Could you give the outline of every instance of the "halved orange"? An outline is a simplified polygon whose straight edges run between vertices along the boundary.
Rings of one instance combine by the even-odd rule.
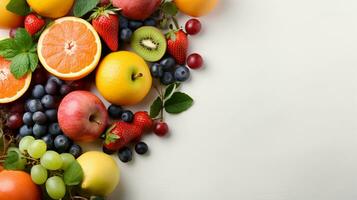
[[[102,47],[99,36],[90,23],[82,19],[74,17],[64,17],[54,21],[52,25],[43,32],[39,39],[37,52],[38,51],[39,60],[47,71],[60,78],[66,80],[77,80],[84,77],[94,70],[100,59]]]
[[[1,57],[0,58],[0,103],[8,103],[16,100],[22,96],[27,90],[29,87],[31,80],[31,73],[29,73],[20,79],[16,79],[12,74],[10,71],[10,66],[11,62]]]

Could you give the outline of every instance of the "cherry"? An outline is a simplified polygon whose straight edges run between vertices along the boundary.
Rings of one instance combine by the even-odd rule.
[[[187,59],[187,65],[192,69],[197,69],[201,67],[202,67],[203,63],[203,59],[202,58],[199,54],[195,53],[194,53],[190,55],[189,55]]]
[[[185,27],[186,32],[190,35],[194,35],[200,32],[201,28],[201,22],[197,19],[191,19],[186,22]]]
[[[23,124],[22,117],[19,113],[15,113],[10,115],[9,116],[6,122],[6,126],[11,129],[16,129],[20,128]]]
[[[154,133],[159,136],[164,136],[168,133],[169,129],[168,125],[166,124],[168,123],[163,122],[159,122],[155,124],[154,127]]]

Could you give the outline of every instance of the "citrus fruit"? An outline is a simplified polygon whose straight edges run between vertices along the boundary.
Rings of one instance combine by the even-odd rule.
[[[10,66],[11,62],[4,59],[4,58],[0,57],[0,103],[8,103],[14,101],[22,96],[26,91],[29,87],[31,80],[31,73],[29,73],[23,77],[19,79],[15,78],[10,71]]]
[[[218,2],[218,0],[174,0],[175,3],[180,11],[188,15],[195,17],[199,17],[207,14],[213,10],[217,4]]]
[[[11,12],[6,9],[7,4],[11,1],[9,0],[0,0],[0,28],[15,28],[21,26],[22,22],[23,24],[23,17]]]
[[[34,11],[40,15],[46,17],[53,18],[57,18],[65,16],[70,10],[75,0],[27,0],[27,2]]]
[[[98,90],[103,97],[107,100],[113,104],[120,105],[133,105],[138,103],[143,100],[150,90],[152,83],[152,79],[150,71],[148,66],[145,61],[141,57],[136,54],[132,52],[126,51],[120,51],[118,52],[110,53],[103,59],[98,67],[96,75],[96,85]]]
[[[0,173],[0,200],[37,200],[41,199],[41,196],[40,191],[36,184],[32,182],[31,176],[25,172],[21,171],[13,171],[5,170],[1,172]]]
[[[53,24],[42,33],[38,42],[38,52],[39,60],[47,71],[60,78],[66,80],[77,80],[87,75],[94,70],[98,63],[101,55],[101,48],[102,48],[100,39],[97,33],[91,25],[86,21],[82,19],[74,17],[66,17],[55,20]]]
[[[84,176],[81,186],[84,191],[92,195],[106,196],[114,191],[119,182],[120,176],[119,168],[117,164],[114,159],[110,156],[102,152],[96,151],[90,151],[81,155],[77,160],[83,170]]]

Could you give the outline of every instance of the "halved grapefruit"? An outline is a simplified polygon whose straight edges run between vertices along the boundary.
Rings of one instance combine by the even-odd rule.
[[[99,36],[90,23],[82,19],[74,17],[64,17],[54,21],[52,25],[43,32],[39,39],[37,52],[38,51],[39,60],[47,71],[60,78],[66,80],[77,80],[83,78],[95,69],[100,59],[102,46]]]
[[[29,73],[20,79],[16,79],[12,74],[10,71],[10,66],[11,62],[4,59],[4,58],[0,57],[0,103],[8,103],[16,100],[22,96],[27,90],[29,87],[31,80],[31,73]]]

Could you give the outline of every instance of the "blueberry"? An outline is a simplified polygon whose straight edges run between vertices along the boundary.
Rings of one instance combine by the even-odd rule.
[[[73,155],[75,158],[79,157],[82,153],[82,148],[77,144],[73,144],[69,149],[69,153]]]
[[[51,95],[44,95],[46,96],[42,97],[41,101],[42,105],[46,108],[55,108],[56,106],[54,97]]]
[[[163,70],[163,66],[161,64],[155,63],[151,66],[151,68],[150,69],[152,77],[156,78],[160,78],[162,77],[164,72]]]
[[[53,123],[49,125],[49,131],[48,129],[49,134],[56,136],[62,134],[62,132],[58,123]]]
[[[43,106],[40,101],[41,100],[36,99],[32,99],[28,101],[27,100],[26,106],[28,111],[32,112],[33,113],[37,111],[41,111],[43,110]]]
[[[46,116],[50,122],[56,122],[57,120],[57,110],[55,109],[48,109],[50,110],[46,110],[45,113]]]
[[[126,42],[129,42],[131,39],[131,37],[133,33],[131,30],[132,29],[126,28],[125,28],[121,30],[120,33],[120,39]]]
[[[45,124],[47,122],[47,118],[45,114],[41,111],[39,111],[35,112],[32,116],[32,118],[33,122],[34,122],[38,124]]]
[[[190,76],[190,71],[187,67],[183,66],[179,66],[181,67],[178,67],[175,71],[174,75],[176,80],[182,82],[187,80]]]
[[[37,85],[35,85],[32,91],[32,97],[39,99],[43,97],[45,94],[45,90],[43,86],[39,84]]]
[[[112,106],[111,104],[108,108],[108,113],[111,118],[116,119],[117,119],[121,118],[122,112],[123,110],[121,106],[117,106],[112,104]]]
[[[60,88],[60,93],[63,97],[64,96],[71,92],[72,90],[72,88],[67,84],[63,84]]]
[[[30,112],[26,112],[25,114],[24,112],[23,118],[23,122],[24,124],[32,126],[34,123],[32,119],[32,113]]]
[[[123,148],[118,151],[118,156],[120,160],[124,163],[126,163],[132,160],[132,151],[127,147],[125,147]]]
[[[20,128],[19,133],[22,137],[24,137],[30,135],[32,135],[32,127],[27,125],[24,125]]]
[[[62,153],[66,152],[69,148],[70,146],[70,142],[69,138],[63,135],[59,135],[55,137],[54,144],[55,148],[58,153]]]
[[[131,30],[135,30],[141,27],[142,25],[143,27],[143,22],[141,21],[134,20],[130,20],[128,25]]]
[[[47,146],[47,150],[49,150],[53,149],[53,145],[54,141],[52,135],[48,134],[44,136],[41,138],[44,142],[45,142]]]
[[[35,124],[33,127],[33,134],[35,137],[36,138],[40,138],[46,134],[47,132],[47,126],[38,124]]]
[[[127,28],[128,26],[128,19],[121,15],[120,14],[119,20],[120,28]]]
[[[59,86],[63,84],[63,81],[60,79],[54,76],[51,76],[49,77],[47,82],[53,81]]]
[[[109,155],[113,154],[116,152],[113,150],[108,149],[104,146],[103,145],[102,150],[103,152]]]
[[[147,144],[143,142],[140,142],[135,145],[135,150],[138,154],[142,155],[146,153],[148,150],[148,146]]]
[[[161,80],[160,78],[162,84],[167,85],[174,83],[175,81],[174,75],[170,72],[164,72],[163,76],[161,78]]]
[[[160,64],[163,66],[163,70],[166,71],[170,71],[176,66],[176,62],[174,58],[170,57],[166,57],[168,58],[163,58],[165,59],[161,60]]]
[[[124,110],[122,113],[121,118],[124,122],[128,122],[129,123],[133,121],[134,115],[132,112],[128,110]]]
[[[145,26],[156,26],[156,22],[153,18],[149,18],[145,20],[144,23]]]
[[[58,83],[57,85],[56,81],[52,80],[50,80],[46,83],[45,88],[45,90],[47,94],[55,95],[58,91]]]

